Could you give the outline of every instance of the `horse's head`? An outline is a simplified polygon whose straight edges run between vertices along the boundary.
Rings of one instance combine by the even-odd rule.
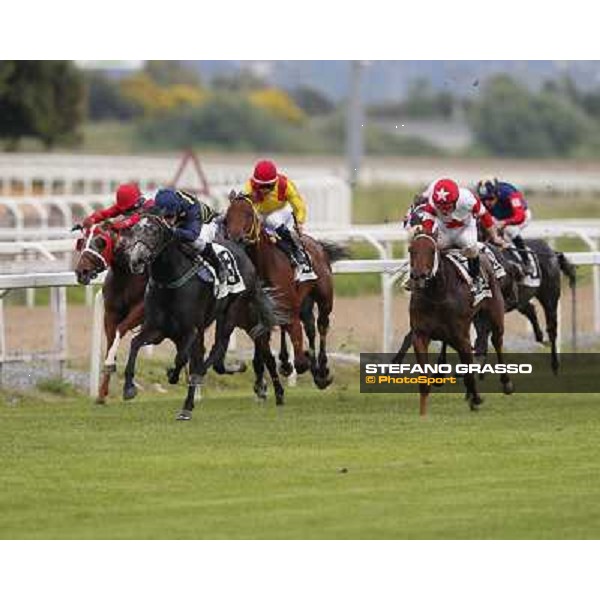
[[[80,255],[75,268],[77,279],[80,284],[87,285],[112,264],[116,233],[108,227],[95,226],[86,231],[83,237],[77,240],[77,244],[76,249],[80,251]]]
[[[135,274],[142,274],[145,270],[156,258],[173,238],[172,230],[162,217],[152,214],[146,214],[130,229],[130,233],[124,241],[123,245],[120,247],[126,255],[128,259],[130,270]]]
[[[412,240],[409,246],[410,264],[410,278],[412,283],[413,289],[424,289],[428,282],[434,278],[438,270],[440,261],[439,252],[435,238],[427,234],[419,233]]]
[[[238,242],[255,243],[258,239],[260,232],[260,222],[255,208],[251,200],[247,195],[232,193],[230,196],[230,203],[225,214],[224,223],[225,233],[225,237],[233,241]]]

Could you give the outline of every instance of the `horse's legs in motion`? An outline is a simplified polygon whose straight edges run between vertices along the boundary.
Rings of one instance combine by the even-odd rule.
[[[412,335],[412,331],[409,331],[405,336],[401,345],[401,346],[396,355],[392,358],[391,362],[397,364],[401,364],[409,349],[412,344],[413,337]]]
[[[281,326],[280,331],[280,351],[279,355],[280,365],[279,369],[281,374],[286,377],[289,377],[292,373],[294,368],[289,359],[289,355],[287,346],[286,333],[285,328]]]
[[[412,332],[412,341],[417,360],[420,365],[423,366],[428,362],[428,348],[430,339],[427,334],[420,332]],[[420,398],[420,403],[419,410],[420,416],[426,416],[427,412],[427,403],[430,391],[430,386],[427,384],[419,384]]]
[[[204,348],[203,339],[204,332],[198,334],[193,337],[189,354],[189,359],[190,365],[188,381],[187,392],[183,407],[177,415],[176,420],[185,421],[191,420],[192,416],[192,412],[195,406],[196,393],[201,385],[206,369],[203,363]]]
[[[168,382],[171,384],[177,384],[179,380],[181,370],[188,362],[190,358],[190,353],[196,337],[196,330],[194,327],[188,334],[176,341],[176,345],[177,351],[173,367],[168,368],[167,371]]]
[[[539,294],[538,299],[540,303],[541,303],[545,314],[546,326],[551,347],[551,367],[554,374],[558,375],[559,363],[556,341],[557,337],[558,319],[558,294],[546,295]]]
[[[137,392],[134,381],[135,367],[137,356],[141,347],[146,344],[157,344],[164,339],[164,335],[159,331],[155,329],[147,329],[142,326],[142,330],[132,339],[130,347],[128,359],[124,374],[125,378],[123,389],[123,400],[129,400],[136,396]]]
[[[303,329],[297,311],[293,311],[290,323],[284,326],[291,338],[294,350],[294,366],[298,374],[304,373],[309,369],[310,365],[308,360],[304,353],[303,346]]]
[[[276,361],[271,352],[270,345],[270,332],[267,332],[255,339],[255,345],[253,362],[253,366],[255,373],[255,378],[254,391],[259,399],[265,400],[267,395],[267,387],[264,377],[265,364],[267,368],[272,381],[276,399],[276,405],[284,405],[284,389],[279,378]]]
[[[116,371],[116,357],[120,342],[127,332],[139,325],[143,320],[144,306],[142,301],[134,306],[120,323],[116,323],[114,315],[109,312],[105,312],[105,331],[107,342],[107,352],[104,363],[103,376],[98,398],[96,403],[104,403],[109,391],[109,386],[111,374]]]
[[[115,345],[115,340],[117,329],[117,317],[112,311],[106,310],[104,316],[104,328],[107,345],[107,353],[105,358],[102,381],[100,385],[98,397],[95,402],[98,404],[104,404],[108,395],[111,373],[116,370],[116,365],[114,362],[109,365],[109,356]],[[116,349],[113,354],[116,356]],[[116,343],[118,347],[118,339]]]
[[[490,333],[490,328],[487,317],[480,311],[473,317],[473,323],[476,333],[476,338],[474,348],[475,357],[483,364],[486,362],[488,350],[488,340]]]
[[[328,367],[328,360],[326,351],[327,343],[327,338],[330,322],[330,315],[332,308],[332,299],[326,298],[320,298],[318,302],[318,315],[317,324],[319,335],[318,375],[315,379],[315,383],[320,389],[324,389],[330,385],[333,380]]]
[[[503,335],[504,331],[503,318],[501,320],[491,323],[491,338],[497,357],[498,364],[504,364],[505,362],[503,355]],[[513,393],[514,389],[512,381],[507,373],[503,373],[499,376],[504,394],[509,395]]]
[[[466,395],[471,410],[476,410],[479,405],[483,403],[483,398],[478,394],[475,376],[471,373],[464,374],[464,383],[467,391]],[[466,364],[473,364],[473,352],[471,347],[470,340],[467,333],[467,338],[457,345],[456,349],[459,355],[461,363]]]
[[[314,305],[314,301],[311,296],[307,296],[304,301],[301,308],[300,315],[308,341],[309,348],[307,353],[310,363],[311,372],[316,383],[318,375],[317,370],[316,347],[315,343],[316,335],[315,319],[313,309]]]
[[[532,302],[528,302],[523,306],[518,307],[518,311],[522,314],[527,317],[533,328],[536,341],[539,343],[543,343],[544,340],[543,333],[540,326],[535,307]]]

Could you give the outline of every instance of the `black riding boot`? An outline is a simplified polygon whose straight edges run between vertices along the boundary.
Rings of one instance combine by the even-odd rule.
[[[207,243],[204,249],[201,253],[202,258],[206,260],[214,269],[217,275],[218,280],[220,284],[226,283],[228,277],[228,273],[226,268],[224,264],[219,260],[211,243]]]
[[[529,258],[529,254],[525,245],[524,241],[520,235],[513,238],[513,242],[518,251],[521,258],[524,269],[525,274],[532,275],[532,271],[530,265]]]
[[[287,254],[294,266],[302,265],[304,261],[304,256],[301,248],[288,229],[284,225],[280,225],[275,231],[279,238],[277,245]]]

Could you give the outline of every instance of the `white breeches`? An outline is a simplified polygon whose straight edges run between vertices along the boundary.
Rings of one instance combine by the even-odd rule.
[[[448,228],[440,221],[438,221],[438,246],[441,249],[456,248],[462,249],[464,255],[470,258],[476,257],[479,251],[477,237],[477,228],[475,219],[473,219],[466,225],[459,228]]]
[[[194,241],[192,245],[200,251],[202,252],[206,246],[207,243],[212,243],[216,236],[218,229],[217,223],[213,220],[212,222],[203,224],[200,231],[198,238]]]
[[[283,225],[290,230],[294,230],[295,223],[292,208],[286,204],[285,206],[266,215],[261,215],[263,223],[267,229],[273,232],[279,227]]]

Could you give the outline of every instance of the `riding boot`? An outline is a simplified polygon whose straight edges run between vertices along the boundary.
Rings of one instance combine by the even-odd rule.
[[[298,266],[304,263],[305,259],[303,252],[298,243],[294,238],[289,230],[284,225],[280,225],[275,231],[279,238],[277,245],[287,254],[294,266]]]
[[[530,263],[529,254],[525,245],[524,241],[520,235],[515,237],[514,237],[512,241],[517,249],[522,261],[523,266],[523,270],[526,275],[533,275],[532,269]]]
[[[478,254],[477,256],[472,258],[468,257],[468,270],[471,277],[474,285],[475,293],[478,294],[481,292],[480,262],[480,258]]]
[[[222,285],[226,283],[228,276],[227,268],[225,266],[219,259],[216,254],[212,244],[207,242],[204,249],[201,253],[202,258],[206,260],[213,268],[217,276],[218,282]]]

